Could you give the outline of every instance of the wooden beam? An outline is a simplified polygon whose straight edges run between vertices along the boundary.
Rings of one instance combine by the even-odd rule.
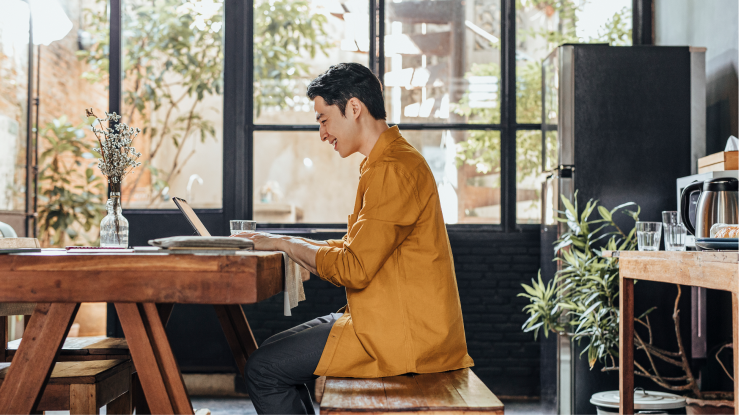
[[[51,374],[53,362],[58,354],[79,307],[79,303],[38,303],[15,359],[26,364],[11,366],[0,389],[0,413],[11,414],[29,414],[40,400],[41,390]]]
[[[192,414],[192,405],[186,391],[183,379],[167,338],[166,332],[159,313],[155,304],[151,303],[138,304],[139,311],[141,310],[148,335],[155,353],[160,370],[164,379],[165,385],[174,409],[177,414]]]
[[[257,344],[244,313],[240,305],[216,305],[214,307],[230,348],[234,356],[236,365],[243,377],[245,374],[245,365],[248,358],[257,348]]]
[[[142,312],[136,303],[117,303],[115,305],[131,354],[146,400],[152,412],[159,414],[174,414],[175,412],[169,395],[148,333],[142,316]]]

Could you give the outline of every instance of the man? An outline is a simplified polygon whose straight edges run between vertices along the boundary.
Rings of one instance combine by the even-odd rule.
[[[474,366],[467,352],[461,309],[452,256],[434,177],[423,156],[402,137],[397,127],[388,128],[380,81],[366,67],[353,63],[335,65],[310,83],[307,94],[314,102],[321,140],[330,144],[343,158],[358,152],[366,156],[360,167],[360,178],[354,210],[348,219],[348,231],[342,240],[319,241],[257,233],[246,233],[239,235],[252,239],[257,250],[282,250],[312,273],[336,285],[345,287],[348,303],[342,313],[319,318],[269,338],[249,359],[246,366],[247,389],[258,413],[314,413],[309,393],[304,384],[320,376],[371,378],[413,373],[432,373]]]

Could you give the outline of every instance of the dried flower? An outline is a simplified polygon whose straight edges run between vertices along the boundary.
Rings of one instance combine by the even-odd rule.
[[[102,157],[98,159],[98,166],[100,170],[108,179],[109,183],[121,183],[124,177],[133,171],[138,166],[142,164],[136,160],[142,155],[131,145],[136,136],[142,131],[138,128],[131,128],[127,124],[119,122],[122,117],[115,113],[105,113],[106,117],[101,119],[96,117],[91,108],[85,110],[88,117],[95,117],[95,121],[99,122],[100,128],[95,128],[94,121],[91,127],[101,147],[92,149],[101,154]],[[103,122],[108,122],[108,128],[104,127]],[[113,128],[110,127],[111,123],[115,123]]]

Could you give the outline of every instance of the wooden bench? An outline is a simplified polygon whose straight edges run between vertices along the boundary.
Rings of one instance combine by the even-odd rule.
[[[70,362],[60,362],[56,363],[47,384],[43,390],[35,411],[45,411],[69,410],[71,414],[98,414],[101,407],[107,405],[107,414],[131,414],[132,410],[130,389],[132,365],[130,360],[98,360],[94,361]],[[11,363],[0,363],[0,386],[4,380]]]
[[[481,414],[504,414],[504,405],[482,382],[469,368],[447,372],[428,374],[415,374],[371,379],[327,378],[320,406],[321,414],[392,413],[401,413],[405,414],[425,412],[462,413],[466,415]]]
[[[67,337],[58,356],[56,361],[78,361],[101,360],[123,360],[130,359],[130,352],[125,338],[110,338],[103,336],[95,337]],[[7,343],[6,357],[6,361],[10,362],[17,351],[22,339],[18,339]]]

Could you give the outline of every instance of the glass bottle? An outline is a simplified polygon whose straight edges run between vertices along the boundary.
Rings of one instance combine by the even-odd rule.
[[[106,205],[107,209],[107,215],[102,220],[100,226],[100,247],[115,247],[128,248],[129,227],[128,220],[122,215],[121,198],[120,192],[111,192]]]

